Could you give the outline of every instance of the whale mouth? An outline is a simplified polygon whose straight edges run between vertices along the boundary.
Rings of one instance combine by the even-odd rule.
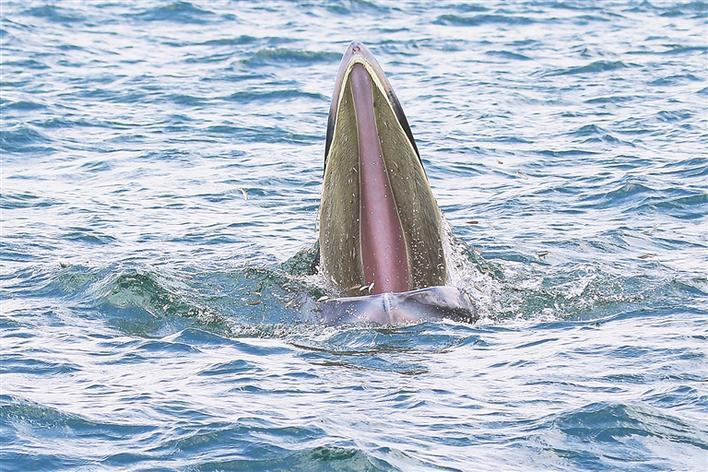
[[[353,42],[348,46],[340,64],[329,114],[325,152],[324,180],[320,213],[320,265],[333,284],[346,296],[408,291],[429,286],[443,285],[446,280],[446,271],[441,239],[441,217],[430,188],[415,141],[402,108],[381,67],[373,56],[361,43]]]
[[[480,318],[477,308],[467,294],[458,288],[447,286],[441,287],[431,287],[399,293],[387,293],[357,297],[330,299],[319,303],[319,309],[324,323],[330,325],[365,323],[377,325],[390,325],[404,323],[414,323],[426,321],[439,321],[443,319],[450,319],[459,321],[474,322]]]

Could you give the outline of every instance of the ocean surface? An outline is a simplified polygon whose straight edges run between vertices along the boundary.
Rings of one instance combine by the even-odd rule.
[[[458,2],[292,1],[272,2],[143,0],[1,1],[0,10],[1,80],[0,471],[182,470],[187,471],[531,471],[538,470],[705,471],[708,466],[708,194],[708,4],[701,1],[578,1]],[[393,327],[327,327],[317,321],[317,300],[329,293],[320,275],[307,275],[317,231],[326,118],[339,60],[350,40],[362,40],[379,59],[407,113],[435,195],[449,224],[454,283],[474,297],[482,318],[473,324],[449,321]]]

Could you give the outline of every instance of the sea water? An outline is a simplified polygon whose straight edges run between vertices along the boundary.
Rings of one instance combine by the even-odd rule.
[[[1,82],[0,411],[0,468],[4,471],[77,470],[266,470],[270,471],[477,470],[706,470],[708,457],[706,228],[708,8],[704,1],[379,2],[375,1],[271,2],[143,0],[3,1],[0,5]],[[479,308],[478,322],[439,321],[394,327],[326,326],[316,320],[317,301],[331,293],[321,275],[307,275],[316,238],[326,119],[339,58],[351,40],[362,40],[380,60],[409,118],[434,194],[450,226],[454,283],[469,293]]]

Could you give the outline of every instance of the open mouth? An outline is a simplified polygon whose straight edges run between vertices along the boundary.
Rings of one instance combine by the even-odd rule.
[[[321,264],[334,284],[346,294],[360,294],[361,287],[369,287],[365,293],[401,292],[427,286],[440,285],[445,281],[446,275],[440,232],[440,214],[429,186],[419,153],[403,110],[380,66],[368,50],[361,43],[352,43],[344,54],[337,77],[328,123],[325,157],[325,170],[320,219],[320,244]]]

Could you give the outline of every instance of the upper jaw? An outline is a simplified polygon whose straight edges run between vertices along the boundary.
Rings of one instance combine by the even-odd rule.
[[[394,96],[390,84],[386,78],[383,70],[373,55],[361,42],[353,41],[348,46],[341,60],[336,78],[330,109],[327,130],[327,134],[325,148],[325,159],[327,158],[332,142],[337,113],[345,85],[353,67],[357,63],[361,64],[369,74],[374,85],[379,88],[385,97],[390,101],[390,97]],[[390,103],[391,106],[395,108],[394,104]]]
[[[332,102],[331,111],[336,111],[344,85],[353,65],[357,63],[361,63],[369,73],[376,85],[384,91],[391,88],[384,74],[383,70],[371,52],[360,42],[355,41],[350,43],[341,60],[335,83],[335,88]]]

